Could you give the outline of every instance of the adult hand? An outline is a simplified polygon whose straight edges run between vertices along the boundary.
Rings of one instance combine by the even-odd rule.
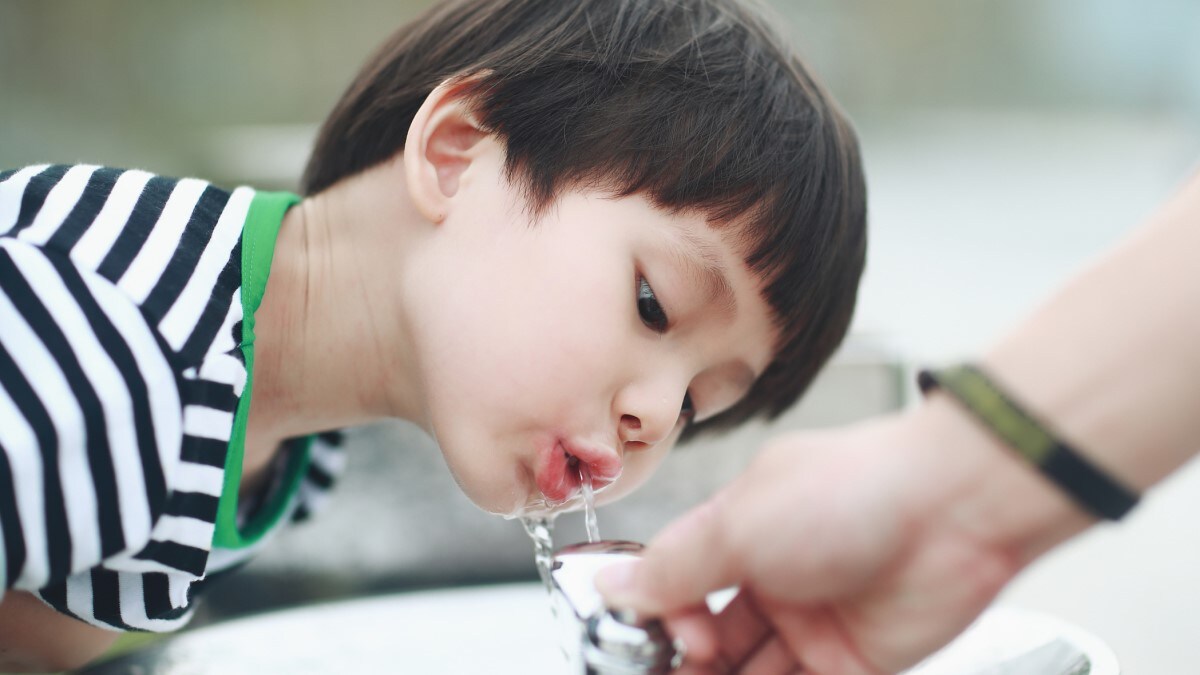
[[[834,431],[785,436],[765,448],[745,473],[710,501],[670,525],[649,545],[641,562],[607,571],[597,581],[609,604],[667,618],[669,629],[688,644],[687,672],[796,673],[859,675],[896,672],[921,660],[966,628],[1012,576],[1041,549],[1085,526],[1087,522],[1038,477],[990,440],[943,400],[916,412]],[[741,587],[734,600],[715,617],[705,611],[705,594],[734,584]]]

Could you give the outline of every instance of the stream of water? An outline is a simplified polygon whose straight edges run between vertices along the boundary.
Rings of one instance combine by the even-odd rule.
[[[586,466],[580,464],[579,471],[581,482],[581,488],[584,501],[584,520],[589,543],[594,543],[600,540],[595,505],[593,486],[589,470]]]

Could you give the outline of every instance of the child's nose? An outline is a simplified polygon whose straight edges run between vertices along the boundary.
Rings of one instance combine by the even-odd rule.
[[[667,438],[674,429],[679,417],[679,405],[670,403],[671,396],[653,395],[644,391],[641,396],[634,394],[626,396],[620,415],[618,429],[619,438],[625,450],[642,450]]]
[[[623,450],[643,450],[667,440],[677,427],[684,399],[695,375],[686,363],[679,363],[660,358],[653,363],[636,363],[632,370],[620,375],[628,379],[618,380],[611,402],[610,414],[616,423],[618,435]]]
[[[638,451],[649,447],[649,443],[640,440],[640,436],[642,427],[641,420],[635,415],[626,414],[621,416],[620,423],[619,436],[625,451]]]

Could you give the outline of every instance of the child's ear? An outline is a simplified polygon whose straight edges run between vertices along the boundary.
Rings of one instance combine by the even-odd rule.
[[[403,153],[408,188],[415,204],[422,214],[432,222],[439,223],[445,218],[452,198],[457,194],[461,176],[470,165],[475,155],[472,151],[487,134],[479,128],[462,95],[467,83],[460,80],[444,82],[431,92],[414,117],[409,129]]]

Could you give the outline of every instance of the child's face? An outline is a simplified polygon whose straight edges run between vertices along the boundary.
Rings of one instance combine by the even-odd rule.
[[[489,512],[512,515],[578,505],[579,479],[569,456],[587,464],[598,485],[605,484],[600,501],[613,501],[642,483],[670,450],[685,424],[685,394],[698,420],[715,415],[740,399],[771,360],[775,333],[757,282],[732,246],[698,214],[665,214],[640,196],[616,199],[597,192],[567,192],[536,223],[523,211],[520,194],[503,179],[500,155],[477,159],[460,182],[455,206],[405,276],[407,310],[425,409],[424,427],[435,437],[458,484],[475,503]],[[709,273],[715,267],[723,268],[724,282]]]

